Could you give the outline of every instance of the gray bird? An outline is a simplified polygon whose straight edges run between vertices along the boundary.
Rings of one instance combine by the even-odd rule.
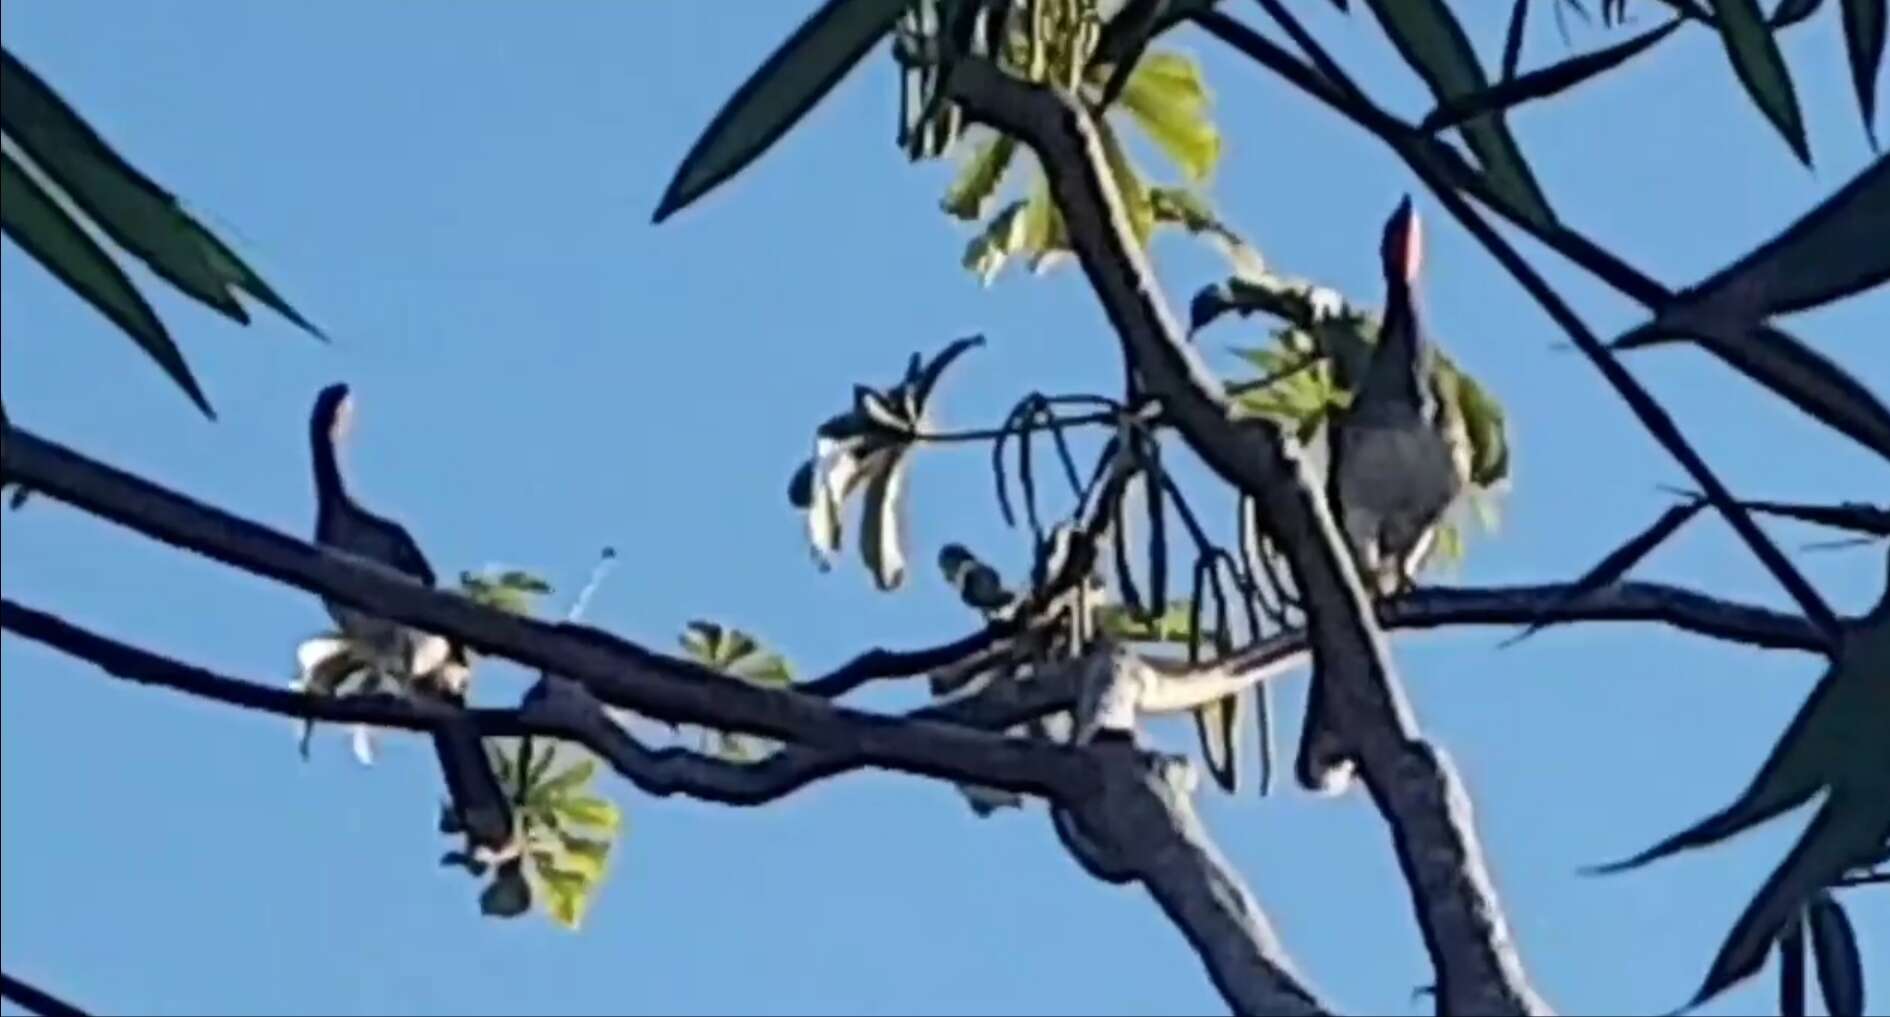
[[[353,405],[347,385],[337,384],[324,389],[317,398],[309,425],[317,499],[316,543],[392,569],[430,588],[437,579],[428,561],[406,529],[361,507],[347,492],[339,467],[339,447],[350,427]],[[464,647],[326,599],[323,603],[344,634],[365,652],[377,677],[386,679],[415,697],[463,708],[470,668]],[[511,806],[494,773],[477,728],[461,715],[433,729],[433,738],[458,825],[475,846],[497,852],[506,849],[513,836]]]
[[[1414,289],[1422,258],[1421,224],[1407,196],[1385,223],[1381,251],[1387,294],[1378,340],[1349,404],[1334,414],[1329,425],[1328,503],[1336,511],[1346,542],[1370,594],[1385,598],[1406,589],[1435,539],[1439,522],[1464,489],[1466,451],[1445,411],[1430,383],[1435,352],[1417,319]],[[1324,723],[1323,683],[1315,679],[1310,695],[1307,726],[1297,766],[1299,780],[1307,789],[1339,791],[1349,782],[1351,765],[1334,733]]]

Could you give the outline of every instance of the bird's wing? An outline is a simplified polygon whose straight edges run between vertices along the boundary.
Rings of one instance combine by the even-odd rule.
[[[437,585],[437,577],[429,562],[410,533],[403,527],[390,521],[381,520],[387,526],[391,555],[388,564],[415,578],[430,588]]]

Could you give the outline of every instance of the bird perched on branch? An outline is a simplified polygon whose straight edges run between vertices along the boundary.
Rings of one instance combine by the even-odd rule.
[[[458,824],[475,846],[498,852],[509,846],[513,831],[511,807],[499,784],[477,728],[461,714],[471,667],[463,646],[326,599],[324,606],[377,675],[413,697],[457,708],[431,732]],[[353,410],[349,387],[336,383],[317,396],[309,427],[317,498],[316,543],[391,569],[428,587],[436,586],[436,575],[406,528],[362,508],[348,493],[339,468],[339,447],[350,429]]]
[[[1386,222],[1380,249],[1387,291],[1379,337],[1349,403],[1332,416],[1328,432],[1329,462],[1327,496],[1370,596],[1387,597],[1406,589],[1435,540],[1439,523],[1466,487],[1468,451],[1460,424],[1453,426],[1430,383],[1436,351],[1418,322],[1414,289],[1422,261],[1422,225],[1407,196]],[[1300,782],[1309,789],[1342,790],[1350,777],[1350,763],[1323,718],[1323,698],[1316,680],[1297,769]]]

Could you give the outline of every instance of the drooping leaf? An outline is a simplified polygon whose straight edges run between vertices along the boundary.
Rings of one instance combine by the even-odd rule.
[[[1460,23],[1443,0],[1370,0],[1375,15],[1405,60],[1428,84],[1440,103],[1449,103],[1487,90],[1488,79]],[[1546,229],[1553,226],[1556,218],[1501,115],[1487,114],[1466,121],[1460,129],[1491,187],[1523,217]]]
[[[576,762],[530,789],[533,800],[546,803],[554,803],[590,783],[595,776],[597,768],[597,760],[587,757]]]
[[[1197,62],[1177,52],[1148,53],[1135,67],[1122,91],[1121,104],[1150,139],[1183,170],[1188,179],[1198,183],[1207,179],[1218,162],[1221,148],[1220,134],[1206,113],[1210,99]]]
[[[0,152],[0,226],[9,237],[65,285],[124,331],[176,382],[207,417],[216,417],[173,339],[131,281],[112,259],[31,175],[9,155]]]
[[[989,285],[995,278],[1009,257],[1026,249],[1028,233],[1026,218],[1027,202],[1021,200],[1012,203],[994,216],[982,231],[968,243],[962,261],[964,266],[975,274],[984,285]]]
[[[792,128],[891,30],[905,8],[906,0],[826,0],[737,90],[690,149],[672,179],[652,219],[659,223],[738,173]]]
[[[897,456],[887,468],[877,471],[868,483],[862,508],[861,553],[879,589],[889,591],[901,586],[906,571],[903,492],[905,471],[903,456]]]
[[[1239,737],[1243,719],[1243,696],[1235,694],[1205,705],[1192,712],[1202,747],[1204,764],[1217,783],[1228,793],[1237,793],[1240,779],[1239,756]]]
[[[1841,8],[1846,47],[1860,110],[1867,136],[1875,147],[1876,83],[1886,44],[1886,0],[1842,0]]]
[[[243,291],[315,336],[321,334],[220,241],[181,208],[176,198],[125,161],[43,80],[10,53],[0,51],[0,128],[120,248],[147,264],[155,273],[189,296],[236,321],[248,323],[248,315],[232,293]]]
[[[1793,83],[1779,47],[1755,0],[1708,0],[1715,14],[1729,58],[1737,76],[1760,111],[1783,136],[1800,162],[1809,166],[1811,161],[1806,132]]]
[[[949,189],[941,204],[947,213],[961,220],[974,221],[980,219],[1015,158],[1017,143],[1015,137],[1000,133],[979,143]]]
[[[1562,93],[1618,66],[1664,39],[1688,19],[1677,16],[1660,26],[1608,47],[1565,60],[1553,65],[1515,77],[1507,76],[1497,84],[1486,89],[1443,102],[1419,124],[1420,131],[1437,131],[1456,127],[1477,116],[1512,109],[1523,104]],[[1522,0],[1516,9],[1522,10]]]
[[[1804,925],[1802,919],[1795,919],[1788,924],[1777,945],[1780,964],[1780,980],[1779,987],[1780,1017],[1804,1017],[1806,1010],[1805,954]]]
[[[1808,913],[1812,947],[1819,982],[1827,1013],[1834,1017],[1861,1017],[1865,1010],[1865,989],[1862,956],[1855,930],[1842,905],[1827,892],[1821,892],[1814,898]]]

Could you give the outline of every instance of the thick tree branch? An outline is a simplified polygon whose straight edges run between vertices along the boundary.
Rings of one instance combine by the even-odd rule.
[[[1043,795],[1078,794],[1095,783],[1093,768],[1067,749],[992,736],[930,721],[896,719],[831,705],[809,696],[741,683],[690,661],[655,653],[591,627],[541,622],[480,605],[461,595],[424,588],[375,564],[332,553],[200,503],[15,428],[5,434],[5,474],[45,494],[159,540],[373,614],[452,638],[473,648],[580,682],[602,701],[656,719],[740,731],[858,756],[860,764]]]
[[[765,781],[799,784],[846,768],[869,766],[1034,794],[1080,813],[1110,803],[1092,827],[1127,860],[1192,943],[1213,942],[1201,955],[1211,977],[1239,1013],[1321,1013],[1321,1009],[1290,969],[1234,871],[1204,845],[1199,827],[1126,828],[1110,817],[1168,815],[1168,805],[1134,806],[1131,793],[1092,748],[1007,738],[926,717],[892,718],[841,708],[806,695],[748,685],[682,660],[662,656],[595,629],[542,623],[485,607],[456,594],[427,589],[370,564],[329,553],[155,485],[10,427],[5,431],[0,470],[11,480],[167,543],[539,669],[547,675],[521,711],[470,710],[487,733],[538,733],[585,742],[632,780],[658,793],[694,793],[713,800],[759,799]],[[88,633],[10,602],[3,607],[6,626],[106,659],[121,670],[142,669],[141,680],[296,715],[424,728],[436,720],[410,704],[371,700],[322,703],[209,674]],[[598,703],[606,702],[647,716],[767,735],[814,754],[812,759],[775,764],[789,775],[736,776],[744,767],[643,748],[610,722]],[[588,701],[589,710],[567,710],[574,698]]]
[[[32,985],[0,972],[0,997],[10,1000],[29,1012],[44,1017],[87,1017],[84,1011]]]
[[[1126,358],[1196,453],[1226,480],[1258,502],[1290,563],[1309,611],[1316,680],[1324,683],[1337,731],[1356,752],[1361,773],[1388,821],[1411,887],[1421,930],[1438,971],[1441,1003],[1451,1013],[1539,1013],[1547,1010],[1522,971],[1477,842],[1446,760],[1419,741],[1352,562],[1341,548],[1330,512],[1300,451],[1267,421],[1236,418],[1222,388],[1196,357],[1160,294],[1113,185],[1093,121],[1074,98],[1008,77],[985,60],[961,59],[947,84],[951,97],[973,117],[1019,138],[1037,154],[1070,232],[1072,245],[1124,346]]]

